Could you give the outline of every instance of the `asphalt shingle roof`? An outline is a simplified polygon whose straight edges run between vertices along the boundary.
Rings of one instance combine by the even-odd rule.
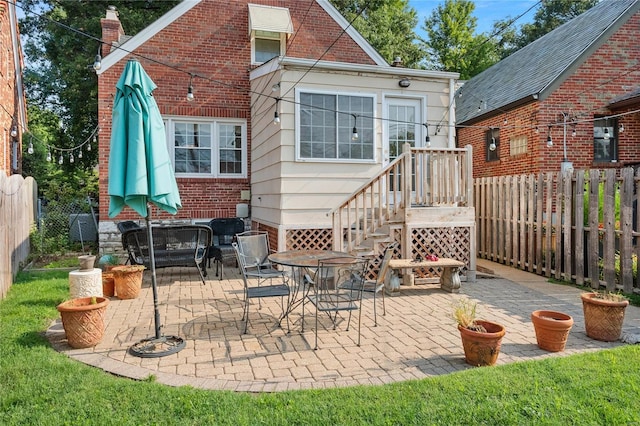
[[[601,44],[634,13],[638,10],[640,4],[639,0],[603,0],[589,10],[545,35],[467,81],[459,91],[462,96],[456,98],[456,116],[459,124],[522,100],[536,97],[543,98],[546,90],[555,82],[568,76],[567,72],[574,64],[578,64],[585,60],[594,49]]]

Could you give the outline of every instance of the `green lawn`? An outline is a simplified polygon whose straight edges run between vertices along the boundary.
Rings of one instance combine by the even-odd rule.
[[[68,295],[68,272],[52,272],[22,273],[0,305],[0,425],[45,425],[206,424],[253,425],[257,424],[310,425],[378,424],[387,425],[417,424],[470,425],[477,424],[500,425],[568,425],[572,424],[615,425],[640,424],[640,344],[593,353],[494,367],[478,368],[434,378],[375,387],[361,387],[315,391],[301,391],[266,394],[250,394],[168,387],[151,381],[139,382],[113,376],[70,359],[52,349],[42,333],[58,315],[55,306]]]

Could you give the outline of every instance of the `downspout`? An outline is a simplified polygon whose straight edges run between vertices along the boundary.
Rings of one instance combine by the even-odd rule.
[[[451,78],[449,81],[449,103],[448,126],[448,148],[455,148],[455,111],[454,107],[455,97],[455,81]]]

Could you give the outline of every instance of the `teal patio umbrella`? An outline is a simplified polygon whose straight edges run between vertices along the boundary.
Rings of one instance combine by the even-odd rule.
[[[145,218],[148,238],[154,304],[155,338],[145,339],[131,347],[131,352],[135,355],[143,357],[155,357],[167,355],[181,350],[185,344],[183,340],[175,336],[162,336],[158,307],[157,284],[151,220],[150,203],[171,214],[176,214],[181,205],[179,193],[170,157],[167,149],[164,123],[152,93],[157,87],[137,60],[129,60],[116,86],[113,109],[108,173],[109,217],[117,216],[124,207],[128,206]]]

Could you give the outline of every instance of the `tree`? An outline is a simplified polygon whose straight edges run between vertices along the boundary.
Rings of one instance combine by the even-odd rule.
[[[24,0],[19,4],[26,16],[20,20],[26,63],[24,74],[26,96],[30,105],[30,111],[39,111],[30,116],[39,137],[30,139],[36,152],[45,152],[38,146],[38,140],[55,147],[66,149],[77,147],[89,138],[99,122],[97,115],[97,80],[92,65],[100,44],[101,30],[100,21],[109,5],[115,5],[120,12],[121,22],[130,35],[145,27],[178,3],[178,1],[94,1]],[[97,148],[89,152],[85,149],[80,159],[77,151],[52,151],[53,156],[64,153],[63,165],[55,164],[57,170],[62,170],[65,179],[77,180],[70,185],[80,189],[97,162]],[[60,174],[38,175],[48,170],[35,167],[35,163],[26,160],[25,174],[30,174],[40,183],[46,181],[51,184],[51,178]],[[69,163],[69,152],[74,153],[74,164]]]
[[[494,42],[485,35],[474,35],[478,20],[472,15],[475,8],[474,2],[467,0],[446,0],[444,4],[440,4],[425,21],[423,27],[428,36],[428,40],[422,40],[427,51],[427,67],[446,71],[459,72],[461,79],[468,79],[495,63],[497,59]]]
[[[392,63],[396,57],[400,57],[406,67],[415,68],[419,66],[424,56],[424,51],[416,41],[417,37],[415,30],[418,23],[417,11],[409,6],[409,0],[331,0],[334,5],[349,22],[353,21],[353,25],[388,62]]]
[[[498,41],[500,58],[505,57],[534,41],[568,21],[583,13],[598,3],[599,0],[544,0],[536,12],[533,22],[521,25],[519,32],[510,31],[502,35]],[[506,25],[512,18],[508,18],[494,23],[494,29],[500,28]]]

